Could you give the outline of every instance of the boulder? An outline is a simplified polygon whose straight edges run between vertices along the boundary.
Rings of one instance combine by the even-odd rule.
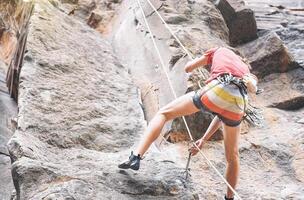
[[[255,0],[246,1],[248,7],[252,8],[254,10],[256,18],[258,30],[268,30],[275,31],[284,42],[284,43],[288,48],[291,54],[300,65],[304,68],[304,46],[302,41],[304,40],[304,18],[302,14],[298,14],[302,11],[303,4],[296,0],[289,1],[279,0],[275,2]]]
[[[261,78],[267,75],[274,73],[280,73],[289,71],[298,67],[298,64],[290,54],[287,48],[277,34],[273,32],[268,33],[266,32],[260,36],[257,40],[250,42],[240,46],[238,46],[238,50],[247,58],[252,68],[252,72]]]
[[[230,44],[234,46],[251,41],[257,38],[257,27],[255,18],[254,13],[252,10],[245,6],[244,1],[240,0],[234,1],[236,0],[219,0],[217,6],[217,7],[220,11],[222,14],[229,29],[229,38]]]
[[[298,110],[304,107],[304,84],[303,86],[304,78],[304,71],[302,68],[298,68],[287,73],[277,73],[269,75],[262,79],[260,85],[258,86],[264,90],[262,94],[257,96],[258,102],[259,102],[266,106],[280,109],[285,110],[292,110],[290,111]]]

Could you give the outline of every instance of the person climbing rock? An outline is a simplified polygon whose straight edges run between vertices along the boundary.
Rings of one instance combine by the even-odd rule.
[[[227,163],[226,174],[226,178],[229,184],[235,189],[239,174],[239,159],[238,144],[241,127],[240,125],[245,112],[247,101],[248,101],[247,92],[257,92],[257,77],[250,73],[250,66],[244,62],[242,58],[226,47],[213,48],[205,52],[202,56],[187,63],[184,70],[188,73],[192,71],[198,67],[210,65],[210,76],[203,88],[197,91],[188,93],[174,100],[159,110],[150,122],[135,152],[132,151],[129,159],[118,166],[120,168],[138,170],[140,167],[140,160],[153,142],[157,139],[160,134],[162,129],[166,122],[175,118],[192,114],[201,110],[211,112],[216,115],[202,138],[196,141],[196,145],[201,149],[206,142],[215,132],[221,125],[223,129],[225,153]],[[228,188],[224,199],[233,199],[233,192]],[[196,155],[198,150],[195,146],[189,149],[192,155]]]

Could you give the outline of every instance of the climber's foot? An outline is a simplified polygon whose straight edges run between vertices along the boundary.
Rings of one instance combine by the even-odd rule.
[[[226,196],[226,194],[224,199],[227,200],[234,200],[234,197],[228,198]]]
[[[133,170],[138,170],[140,166],[140,162],[141,158],[139,154],[137,156],[133,154],[133,152],[132,150],[130,157],[129,155],[129,160],[128,160],[124,162],[117,166],[122,169],[129,169],[129,168]]]

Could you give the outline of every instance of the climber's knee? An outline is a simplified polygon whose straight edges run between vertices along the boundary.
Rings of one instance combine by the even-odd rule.
[[[239,154],[238,150],[233,150],[233,151],[227,154],[226,155],[226,160],[228,165],[235,165],[239,163]]]
[[[173,109],[171,109],[166,106],[162,108],[157,112],[157,114],[155,115],[161,116],[166,122],[170,120],[174,119],[174,114],[172,110]]]

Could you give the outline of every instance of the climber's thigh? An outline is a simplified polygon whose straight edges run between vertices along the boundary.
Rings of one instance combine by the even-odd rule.
[[[194,92],[191,92],[179,97],[168,104],[159,110],[158,114],[163,115],[165,116],[166,120],[170,120],[175,118],[192,114],[199,111],[199,110],[194,104],[192,99],[193,99]]]

